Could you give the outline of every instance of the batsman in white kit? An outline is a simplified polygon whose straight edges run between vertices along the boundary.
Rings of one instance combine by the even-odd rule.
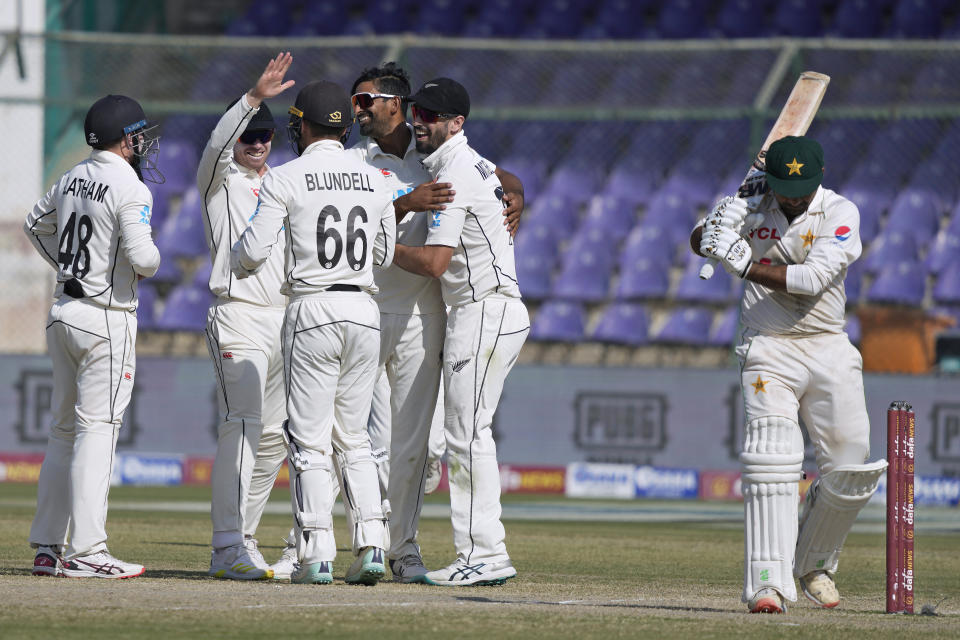
[[[469,147],[462,128],[471,108],[468,93],[461,84],[448,78],[438,78],[425,83],[411,98],[416,149],[427,155],[422,162],[435,180],[456,185],[454,201],[443,210],[431,211],[424,247],[397,245],[395,263],[408,271],[440,279],[443,300],[449,307],[443,350],[444,406],[450,476],[451,514],[457,558],[449,567],[425,573],[425,582],[445,586],[498,585],[517,575],[506,549],[504,528],[501,522],[500,479],[491,423],[507,376],[529,332],[529,318],[517,284],[512,239],[502,220],[504,190],[491,164]]]
[[[152,197],[143,180],[164,181],[154,165],[159,142],[156,127],[149,125],[139,103],[123,95],[108,95],[94,103],[86,114],[84,129],[87,144],[94,148],[89,157],[63,175],[29,213],[23,228],[42,257],[57,271],[56,299],[49,313],[46,330],[48,350],[53,362],[54,387],[52,403],[53,422],[38,483],[37,509],[28,540],[36,552],[33,574],[70,577],[127,578],[143,574],[143,565],[118,560],[108,552],[105,527],[108,497],[117,437],[134,385],[137,294],[138,279],[155,274],[161,258],[152,238],[150,225]]]
[[[284,278],[284,238],[280,236],[277,247],[257,273],[240,281],[230,271],[230,250],[253,218],[275,131],[273,116],[264,100],[277,96],[295,83],[283,79],[293,60],[286,52],[269,61],[254,87],[234,102],[219,120],[206,145],[197,170],[198,188],[202,197],[205,235],[211,253],[212,269],[208,287],[216,297],[208,312],[205,334],[216,374],[220,418],[217,448],[211,475],[212,554],[209,575],[242,581],[275,577],[289,578],[292,564],[281,561],[271,568],[262,557],[254,535],[278,473],[287,455],[281,428],[286,416],[283,383],[283,361],[280,342],[286,299],[279,291]]]
[[[254,220],[232,249],[232,270],[240,278],[253,275],[269,258],[282,233],[286,238],[284,294],[289,296],[282,336],[288,419],[284,430],[288,446],[299,565],[290,579],[296,583],[332,583],[331,570],[336,551],[332,525],[334,457],[341,472],[343,501],[351,516],[354,560],[345,577],[347,583],[375,584],[385,574],[384,559],[387,531],[376,468],[366,427],[376,378],[379,352],[379,312],[371,294],[376,293],[372,268],[388,266],[392,260],[396,233],[391,194],[380,172],[343,151],[351,116],[350,99],[340,86],[320,80],[301,89],[291,110],[289,130],[300,157],[267,173],[261,186],[260,203]]]
[[[790,135],[771,144],[766,156],[766,180],[769,190],[756,210],[750,212],[741,198],[724,198],[690,237],[695,253],[717,259],[729,273],[747,282],[741,305],[742,334],[737,353],[740,363],[746,425],[741,461],[745,517],[745,567],[742,599],[753,613],[782,613],[797,598],[794,577],[798,579],[804,594],[815,604],[830,609],[841,601],[834,579],[842,546],[860,510],[874,493],[887,461],[865,463],[869,455],[869,422],[864,399],[861,356],[844,332],[845,278],[849,266],[862,254],[857,205],[821,185],[823,173],[823,150],[814,139]],[[810,487],[798,526],[797,505],[805,446],[798,420],[802,418],[815,449],[819,476]]]

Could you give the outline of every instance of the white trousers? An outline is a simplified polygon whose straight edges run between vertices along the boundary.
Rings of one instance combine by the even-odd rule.
[[[802,459],[802,437],[797,419],[802,418],[816,453],[818,472],[823,475],[842,465],[863,465],[869,454],[869,421],[866,409],[862,377],[862,358],[845,334],[826,334],[812,337],[792,338],[757,335],[748,331],[737,350],[740,366],[746,425],[773,423],[790,426],[792,432],[780,434],[777,439],[781,446],[759,448],[776,452],[765,463],[762,455],[751,458],[754,464],[776,470],[787,452],[796,451],[798,464]],[[754,517],[746,517],[744,602],[749,600],[754,594],[763,574],[750,568],[760,558],[770,556],[769,541],[783,541],[775,555],[784,566],[777,571],[780,592],[789,599],[795,599],[795,589],[790,569],[793,564],[798,530],[795,480],[785,495],[794,496],[792,500],[768,500],[770,509],[758,509]]]
[[[381,497],[367,426],[376,379],[379,350],[379,312],[375,302],[365,293],[329,292],[294,300],[288,305],[283,330],[284,377],[286,390],[288,421],[287,430],[295,460],[291,463],[291,497],[297,520],[299,558],[306,563],[333,560],[336,552],[331,516],[333,504],[331,455],[339,456],[337,463],[344,475],[342,488],[345,506],[355,516],[354,545],[384,547],[386,530],[381,509]],[[295,467],[298,460],[303,462],[303,470]]]
[[[432,418],[429,437],[428,450],[428,463],[438,461],[443,457],[446,452],[446,436],[444,428],[444,413],[443,386],[441,385],[439,391],[435,410]]]
[[[429,435],[441,379],[441,360],[446,322],[446,313],[418,315],[380,313],[381,335],[380,351],[381,373],[371,413],[369,431],[374,450],[382,448],[388,451],[388,465],[380,465],[382,474],[388,466],[387,495],[391,509],[389,558],[396,559],[419,551],[416,539],[422,505]]]
[[[448,317],[443,356],[444,404],[454,545],[459,558],[471,563],[480,562],[494,563],[508,559],[504,538],[505,532],[501,522],[500,482],[495,443],[492,434],[492,423],[506,377],[515,363],[529,331],[530,324],[526,306],[518,299],[488,297],[482,301],[452,308]]]
[[[276,476],[286,456],[280,428],[286,416],[283,386],[283,363],[280,343],[284,308],[264,307],[236,301],[218,302],[208,312],[206,331],[208,349],[216,372],[220,420],[216,454],[211,476],[211,517],[213,528],[212,547],[219,548],[242,543],[244,534],[255,532]]]
[[[37,509],[30,533],[31,546],[51,546],[61,548],[68,559],[105,550],[107,535],[105,529],[107,506],[117,436],[133,389],[135,370],[136,315],[132,312],[108,309],[90,302],[65,296],[53,304],[48,316],[46,333],[48,350],[53,363],[54,385],[52,404],[53,423],[38,483]]]

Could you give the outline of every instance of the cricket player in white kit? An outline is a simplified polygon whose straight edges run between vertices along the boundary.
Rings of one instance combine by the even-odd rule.
[[[746,424],[741,462],[745,515],[745,572],[742,598],[752,612],[779,613],[786,610],[786,600],[796,601],[795,576],[808,599],[823,607],[834,608],[840,601],[834,580],[841,548],[857,515],[875,491],[887,462],[865,463],[869,455],[869,422],[864,399],[861,356],[844,332],[845,276],[848,268],[861,254],[858,209],[853,203],[821,185],[824,152],[814,139],[790,136],[772,143],[765,158],[769,191],[756,211],[748,212],[744,200],[726,197],[694,232],[690,242],[698,254],[718,259],[728,272],[747,281],[741,307],[742,336],[737,352],[740,362]],[[819,476],[811,487],[798,528],[797,505],[804,445],[797,417],[803,419],[816,452]]]
[[[425,574],[427,583],[448,586],[500,584],[516,575],[504,543],[505,533],[501,520],[499,472],[491,426],[504,382],[529,332],[529,318],[517,285],[512,240],[502,218],[504,191],[492,165],[469,147],[462,128],[471,106],[465,87],[448,78],[438,78],[425,83],[411,99],[417,150],[427,155],[422,162],[435,180],[455,184],[455,200],[443,210],[431,211],[424,247],[397,246],[395,262],[405,270],[440,279],[443,300],[449,307],[443,351],[444,405],[450,475],[451,513],[457,559],[448,567]]]
[[[280,338],[287,298],[279,292],[283,279],[283,239],[257,274],[243,280],[235,278],[230,269],[230,250],[253,219],[276,125],[264,99],[275,97],[295,83],[283,79],[293,60],[286,52],[269,61],[257,84],[229,107],[214,129],[202,155],[197,172],[198,187],[202,197],[205,232],[213,266],[208,286],[216,298],[207,315],[206,338],[216,374],[220,415],[217,449],[211,476],[211,516],[213,527],[210,575],[232,579],[247,580],[273,577],[273,569],[262,559],[254,535],[275,480],[286,455],[281,425],[286,418]],[[289,577],[289,568],[282,577]]]
[[[117,437],[134,385],[137,293],[137,280],[154,275],[161,259],[152,239],[150,224],[152,196],[141,180],[164,181],[154,165],[159,141],[136,100],[120,95],[108,95],[93,104],[86,115],[84,129],[87,143],[94,149],[88,158],[63,175],[29,213],[23,228],[40,254],[57,272],[56,298],[48,317],[46,335],[54,372],[53,423],[38,483],[37,508],[29,539],[36,552],[33,574],[75,577],[124,578],[142,575],[144,566],[118,560],[107,551],[105,525],[109,489]]]
[[[291,494],[295,514],[299,565],[291,578],[294,583],[332,583],[331,567],[336,553],[332,524],[334,456],[342,475],[341,485],[346,509],[350,510],[355,561],[346,574],[347,583],[375,584],[385,573],[383,558],[387,532],[376,468],[366,427],[376,378],[379,352],[379,313],[374,299],[373,266],[386,267],[394,257],[395,225],[391,195],[381,173],[343,151],[351,110],[347,92],[331,82],[308,83],[297,96],[289,128],[301,157],[270,171],[262,183],[258,214],[234,247],[231,258],[233,272],[239,277],[251,276],[266,263],[282,232],[286,237],[284,293],[289,296],[282,337],[288,420],[285,432],[290,450]]]
[[[369,423],[369,431],[389,507],[390,547],[387,554],[395,582],[422,582],[425,571],[416,538],[428,470],[428,450],[441,376],[441,359],[447,315],[438,280],[392,266],[374,271],[378,292],[375,298],[381,311],[381,369]],[[407,72],[391,61],[378,67],[365,69],[353,84],[351,99],[354,113],[364,139],[349,151],[381,172],[391,189],[396,213],[402,218],[397,225],[397,243],[421,247],[426,239],[428,211],[441,209],[454,198],[452,184],[435,181],[421,162],[424,156],[416,150],[411,126],[406,122],[404,102],[411,92]],[[512,188],[505,197],[517,216],[522,208],[522,185],[514,175],[498,171],[498,176]],[[437,435],[444,440],[441,421]]]

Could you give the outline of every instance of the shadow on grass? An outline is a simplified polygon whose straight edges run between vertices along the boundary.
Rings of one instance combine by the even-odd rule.
[[[215,580],[219,580],[208,575],[207,571],[196,571],[176,569],[152,569],[148,567],[142,577],[151,578],[166,578],[192,580],[202,580],[206,579]]]
[[[177,546],[200,547],[210,547],[209,543],[180,542],[164,541],[158,541],[155,540],[151,541],[145,541],[150,544],[173,546]]]
[[[594,602],[574,600],[568,601],[516,600],[490,598],[479,596],[459,596],[454,599],[461,601],[494,604],[525,605],[579,606],[584,607],[615,608],[682,611],[708,613],[729,613],[730,609],[719,609],[708,607],[677,606],[621,602]]]

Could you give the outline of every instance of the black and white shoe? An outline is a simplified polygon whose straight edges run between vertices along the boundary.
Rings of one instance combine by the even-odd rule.
[[[426,576],[427,570],[423,563],[419,554],[411,553],[396,560],[392,559],[388,561],[393,577],[394,582],[405,583],[428,583]]]
[[[32,574],[36,576],[46,576],[63,577],[63,564],[60,555],[54,548],[47,546],[39,546],[36,552]]]
[[[445,568],[426,573],[425,577],[428,584],[443,586],[484,586],[503,585],[509,579],[515,577],[517,573],[511,562],[507,560],[497,563],[486,563],[482,562],[468,563],[459,559],[452,564]]]
[[[75,578],[108,578],[115,579],[135,577],[144,573],[145,569],[143,565],[125,562],[114,557],[106,550],[88,555],[76,557],[70,560],[63,561],[63,576]]]

